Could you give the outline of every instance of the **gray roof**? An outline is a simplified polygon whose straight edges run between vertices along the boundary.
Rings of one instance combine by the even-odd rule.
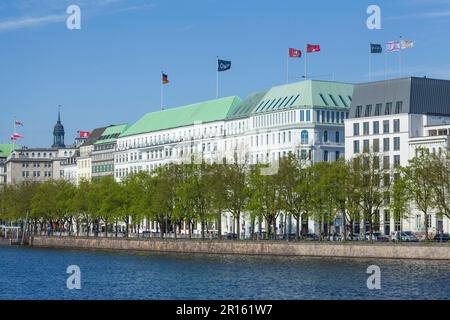
[[[354,118],[356,111],[358,105],[363,107],[362,117],[364,113],[366,105],[372,105],[372,117],[374,114],[375,104],[382,104],[382,114],[384,114],[384,108],[387,103],[391,102],[394,110],[396,102],[403,101],[402,113],[440,115],[450,115],[450,81],[444,80],[424,78],[412,77],[365,83],[355,85],[350,113],[350,118]]]
[[[94,129],[90,134],[89,138],[80,146],[88,146],[92,145],[100,138],[103,133],[109,126],[107,127],[103,127]]]

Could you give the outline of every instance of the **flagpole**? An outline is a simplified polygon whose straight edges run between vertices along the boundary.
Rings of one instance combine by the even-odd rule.
[[[370,83],[372,81],[371,70],[372,69],[371,62],[372,64],[371,59],[372,53],[370,49],[369,52],[369,81]]]
[[[402,42],[402,36],[400,36],[400,49],[399,62],[400,78],[402,77],[402,45],[401,40]]]
[[[286,63],[286,84],[290,83],[289,82],[289,54],[288,52]]]
[[[218,66],[216,69],[216,99],[218,99],[219,95],[219,75]],[[216,62],[218,63],[219,56],[216,56]]]
[[[306,48],[305,53],[305,57],[304,72],[304,77],[306,81],[307,79],[307,57],[308,53]]]
[[[160,95],[160,109],[162,112],[163,108],[163,77],[162,79],[163,75],[163,72],[161,72],[161,78],[160,82],[161,80]]]
[[[384,52],[384,80],[387,80],[387,53],[385,49]]]
[[[14,116],[13,129],[13,152],[15,149],[15,141],[16,125],[16,116]]]

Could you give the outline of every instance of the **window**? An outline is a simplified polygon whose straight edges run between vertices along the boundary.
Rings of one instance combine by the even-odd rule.
[[[341,96],[343,95],[339,95],[339,97],[341,101],[345,107],[349,107],[348,106],[343,97]]]
[[[385,108],[385,115],[390,115],[392,110],[392,103],[390,102],[388,103],[386,103]]]
[[[340,135],[339,131],[336,131],[335,134],[335,142],[338,143],[340,142]]]
[[[340,151],[335,151],[335,160],[337,161],[340,157]]]
[[[394,155],[394,165],[400,165],[400,155]]]
[[[375,169],[379,169],[380,167],[380,158],[378,156],[374,156],[373,159],[373,168]]]
[[[362,112],[362,106],[357,106],[356,108],[355,117],[359,118],[360,116],[361,118]]]
[[[364,122],[363,125],[363,134],[365,135],[369,135],[369,122]]]
[[[370,104],[371,105],[366,105],[365,112],[364,116],[367,117],[371,116],[372,110],[372,105]]]
[[[373,142],[373,152],[379,152],[379,148],[380,144],[379,143],[379,139],[374,139]]]
[[[395,113],[397,114],[402,113],[402,101],[397,101],[396,104],[395,109]]]
[[[400,150],[400,137],[394,137],[394,150],[396,151]]]
[[[307,130],[303,130],[301,133],[301,144],[308,144],[309,138],[308,132]]]
[[[340,112],[336,112],[336,123],[340,123]]]
[[[311,114],[310,110],[306,110],[306,121],[309,122],[311,121]]]
[[[324,132],[324,142],[328,142],[328,132],[326,129]]]
[[[301,110],[300,113],[300,120],[301,122],[305,121],[304,112],[304,110]]]
[[[373,134],[379,134],[379,121],[374,121],[373,124]]]
[[[324,96],[322,95],[324,94],[319,94],[322,100],[326,106],[330,106],[329,105]]]
[[[328,154],[329,154],[328,150],[325,150],[324,153],[324,162],[328,162]]]
[[[383,133],[389,133],[389,120],[384,120],[383,123]]]
[[[337,107],[339,106],[334,98],[330,93],[329,96],[331,99],[334,105]]]
[[[325,122],[325,111],[321,111],[321,122]]]
[[[394,119],[393,122],[393,131],[396,132],[400,132],[400,120],[398,119]]]
[[[359,143],[358,139],[357,141],[356,139],[353,144],[354,153],[356,154],[360,152]]]
[[[377,116],[381,115],[381,111],[382,105],[383,104],[379,103],[375,105],[375,111],[374,115]]]
[[[307,158],[307,150],[302,149],[301,152],[301,158],[302,160],[306,160]]]
[[[365,153],[369,153],[370,148],[369,145],[369,140],[367,139],[365,140],[363,140],[363,152]]]
[[[331,122],[334,123],[335,121],[335,113],[333,110],[331,113]]]
[[[385,169],[389,169],[390,167],[390,157],[388,156],[384,156],[383,159],[383,168]]]
[[[327,111],[326,114],[326,121],[329,122],[330,122],[330,111]]]
[[[390,150],[390,143],[389,138],[384,138],[383,141],[383,151],[386,152]]]
[[[359,123],[354,123],[353,126],[353,135],[355,136],[359,136]]]

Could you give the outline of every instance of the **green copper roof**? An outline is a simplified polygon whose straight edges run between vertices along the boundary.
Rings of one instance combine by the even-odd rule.
[[[230,111],[227,116],[227,119],[234,119],[249,116],[254,108],[257,106],[264,97],[266,95],[267,91],[263,91],[265,92],[261,92],[255,93],[249,96],[245,99],[236,107],[231,110]]]
[[[13,149],[13,144],[0,144],[0,158],[6,158],[12,153]]]
[[[180,107],[149,113],[144,116],[122,133],[119,137],[124,137],[144,133],[185,126],[195,124],[195,123],[216,121],[225,119],[228,113],[238,107],[241,101],[239,97],[235,96],[227,97],[198,103]]]
[[[299,107],[303,106],[316,107],[345,108],[349,108],[351,104],[351,100],[354,85],[336,82],[311,80],[298,82],[274,87],[270,89],[252,111],[252,113],[261,113],[281,110],[293,107]]]
[[[116,141],[119,136],[127,129],[129,128],[129,124],[123,124],[119,125],[116,125],[110,126],[105,129],[102,134],[94,144],[96,145],[101,144],[111,143]]]

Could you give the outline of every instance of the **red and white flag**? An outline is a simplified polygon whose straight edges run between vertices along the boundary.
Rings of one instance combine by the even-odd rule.
[[[321,51],[320,45],[317,45],[307,44],[307,53],[317,52]]]
[[[19,120],[15,120],[15,125],[18,125],[23,126],[23,122]]]
[[[90,132],[88,131],[79,131],[79,137],[82,138],[87,138],[87,140],[90,136]]]
[[[386,44],[386,48],[387,52],[396,52],[401,50],[401,43],[398,41],[390,41]]]
[[[294,58],[300,58],[302,54],[301,50],[296,49],[292,48],[289,48],[289,57]]]
[[[16,133],[15,133],[11,135],[10,139],[13,141],[15,141],[19,138],[24,138],[24,136],[20,134]]]

